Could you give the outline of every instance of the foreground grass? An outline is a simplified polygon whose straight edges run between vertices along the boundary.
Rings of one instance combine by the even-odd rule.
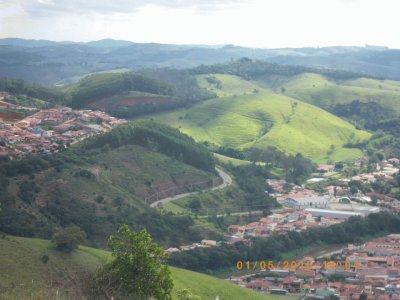
[[[0,260],[0,299],[55,299],[58,292],[58,299],[82,299],[81,287],[88,273],[92,272],[99,266],[111,258],[110,253],[102,250],[82,246],[77,250],[70,254],[61,253],[54,250],[50,241],[38,239],[13,237],[0,238],[0,252],[2,256]],[[202,274],[176,268],[171,268],[172,275],[174,282],[174,296],[179,289],[188,288],[195,294],[200,296],[205,300],[214,300],[217,295],[222,299],[238,300],[245,299],[276,299],[231,284],[221,279]],[[45,264],[41,258],[46,255],[49,260]]]

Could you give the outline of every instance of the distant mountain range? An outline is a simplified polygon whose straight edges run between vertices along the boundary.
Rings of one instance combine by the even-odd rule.
[[[71,42],[59,42],[43,40],[28,40],[13,38],[0,39],[0,76],[18,78],[47,85],[60,84],[74,82],[81,76],[96,72],[110,71],[131,69],[135,70],[147,67],[158,67],[189,68],[203,64],[207,65],[226,62],[244,57],[282,64],[304,65],[322,68],[330,68],[354,71],[380,77],[394,79],[400,79],[400,50],[396,50],[377,46],[353,47],[295,48],[270,49],[248,48],[231,45],[214,46],[200,45],[179,45],[148,43],[136,43],[127,41],[107,39],[83,43]]]

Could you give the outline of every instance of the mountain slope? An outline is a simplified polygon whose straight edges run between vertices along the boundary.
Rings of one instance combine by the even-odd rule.
[[[80,246],[80,248],[70,254],[66,254],[53,250],[52,244],[46,240],[7,236],[0,239],[0,248],[2,255],[0,262],[0,297],[4,299],[32,299],[32,294],[37,298],[47,299],[54,298],[58,290],[60,299],[78,299],[82,294],[81,288],[87,273],[92,272],[102,263],[111,257],[108,252],[92,248]],[[176,299],[176,292],[181,289],[188,288],[196,295],[201,296],[203,300],[214,300],[217,295],[222,299],[230,299],[235,300],[250,299],[259,300],[272,298],[234,285],[213,277],[177,268],[171,268],[174,284],[173,299]],[[48,260],[45,264],[42,259],[46,255]]]
[[[242,149],[253,147],[261,147],[274,146],[283,151],[290,154],[301,153],[317,162],[321,162],[329,160],[348,160],[361,156],[361,152],[356,149],[349,149],[342,146],[348,142],[368,139],[371,135],[364,131],[356,130],[353,126],[339,118],[321,109],[287,96],[276,93],[269,89],[262,88],[254,82],[249,82],[232,75],[209,74],[198,77],[200,83],[209,90],[217,89],[219,94],[224,97],[208,100],[196,105],[191,108],[152,116],[161,122],[171,125],[192,136],[198,141],[207,141],[218,145]],[[234,95],[229,94],[231,85],[241,86]],[[207,76],[216,79],[206,80]]]
[[[286,94],[292,97],[318,106],[325,109],[332,109],[335,105],[340,104],[349,103],[355,100],[363,102],[375,102],[388,109],[400,114],[400,82],[388,80],[379,80],[367,78],[360,78],[336,82],[320,75],[309,73],[304,73],[299,75],[288,77],[277,77],[262,81],[263,84],[273,88],[278,91],[283,86]]]
[[[0,215],[0,230],[15,235],[44,237],[49,238],[57,227],[63,227],[73,224],[80,226],[87,234],[90,241],[105,244],[108,235],[124,222],[136,229],[145,227],[160,244],[167,245],[176,245],[188,241],[199,241],[204,233],[194,227],[194,222],[190,217],[162,214],[149,207],[149,203],[157,199],[190,191],[194,188],[207,188],[217,181],[217,177],[213,172],[213,156],[205,149],[188,137],[181,134],[176,130],[152,122],[148,123],[135,122],[125,126],[117,127],[110,132],[76,145],[69,150],[56,155],[34,156],[19,161],[1,162],[0,183],[0,196],[2,211]]]

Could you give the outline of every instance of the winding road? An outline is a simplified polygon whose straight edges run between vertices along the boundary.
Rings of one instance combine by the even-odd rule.
[[[222,178],[223,182],[219,185],[215,187],[207,189],[202,190],[203,192],[208,191],[212,191],[225,188],[226,187],[231,185],[232,183],[232,178],[224,171],[221,168],[217,167],[215,168],[218,173],[219,177]],[[159,204],[163,205],[175,200],[191,195],[198,193],[199,192],[188,192],[190,193],[185,193],[176,195],[172,197],[168,197],[157,201],[150,204],[150,207],[156,208]]]

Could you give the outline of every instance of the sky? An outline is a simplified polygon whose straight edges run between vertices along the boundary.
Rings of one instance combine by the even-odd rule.
[[[108,38],[127,40],[135,42],[151,42],[175,44],[199,44],[218,45],[231,44],[259,48],[344,46],[380,45],[395,48],[400,48],[399,30],[400,26],[400,1],[396,0],[202,0],[33,0],[0,0],[0,38],[15,37],[31,39],[45,39],[57,41],[90,41]]]

